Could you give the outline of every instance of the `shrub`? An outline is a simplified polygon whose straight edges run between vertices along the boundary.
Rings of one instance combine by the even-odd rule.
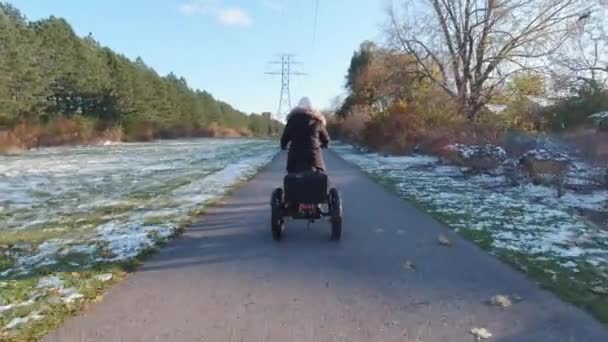
[[[413,152],[416,145],[424,131],[424,125],[417,113],[414,105],[406,105],[402,103],[397,103],[390,107],[385,114],[381,114],[366,124],[363,133],[363,138],[366,145],[374,149],[388,153],[392,153],[396,154]]]
[[[498,145],[502,143],[504,128],[488,118],[473,123],[449,108],[451,102],[443,99],[433,101],[429,98],[429,103],[435,103],[428,106],[417,105],[413,103],[406,104],[402,102],[395,103],[387,109],[374,115],[368,115],[365,111],[355,112],[344,118],[332,117],[328,122],[328,128],[331,135],[348,142],[364,145],[372,149],[388,153],[409,153],[416,151],[437,155],[446,154],[445,146],[452,144],[459,143],[470,145],[484,144],[488,143]]]
[[[337,138],[352,143],[362,143],[362,135],[366,125],[368,124],[371,118],[363,108],[358,108],[360,109],[343,118],[336,116],[331,116],[327,122],[327,128],[331,137],[335,139]]]
[[[441,155],[441,159],[445,162],[450,164],[454,164],[467,167],[474,173],[488,172],[496,169],[501,166],[507,157],[503,148],[495,145],[487,144],[480,146],[473,145],[453,144],[445,147]]]
[[[544,117],[548,124],[548,128],[554,131],[558,131],[571,130],[581,128],[588,128],[594,126],[594,121],[590,116],[593,114],[604,111],[608,109],[608,91],[600,91],[598,92],[585,93],[575,97],[569,98],[548,109],[543,112]]]

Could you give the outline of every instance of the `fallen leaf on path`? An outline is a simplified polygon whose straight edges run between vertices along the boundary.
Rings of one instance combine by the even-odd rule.
[[[386,327],[390,327],[397,326],[399,323],[396,321],[392,321],[388,322],[385,322],[384,325]]]
[[[404,268],[410,270],[415,269],[415,265],[410,260],[406,260],[403,265]]]
[[[440,234],[438,237],[438,241],[440,245],[445,246],[451,246],[452,244],[450,240],[443,234]]]
[[[512,301],[509,296],[503,295],[495,295],[490,299],[490,303],[495,306],[503,308],[506,308],[512,306]]]
[[[472,335],[476,337],[476,340],[485,339],[492,337],[492,335],[487,329],[483,328],[472,328],[470,332]]]

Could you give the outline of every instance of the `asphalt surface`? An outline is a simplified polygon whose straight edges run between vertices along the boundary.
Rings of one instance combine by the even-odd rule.
[[[341,190],[345,212],[343,237],[341,242],[329,242],[329,222],[318,222],[309,230],[302,221],[288,221],[284,241],[277,243],[272,240],[269,224],[269,199],[272,189],[281,184],[286,157],[282,153],[260,174],[233,194],[224,205],[214,208],[182,236],[145,263],[140,270],[110,290],[102,301],[80,316],[69,320],[62,328],[46,337],[46,341],[246,341],[426,341],[475,341],[471,328],[484,328],[494,335],[488,341],[546,342],[551,341],[608,341],[608,331],[590,316],[537,287],[534,283],[470,243],[453,234],[440,224],[368,178],[357,169],[329,152],[326,158],[332,182]],[[508,309],[488,305],[487,300],[498,293],[522,298]],[[454,243],[450,248],[438,244],[438,234],[445,234]],[[414,264],[413,270],[403,266],[407,260]]]

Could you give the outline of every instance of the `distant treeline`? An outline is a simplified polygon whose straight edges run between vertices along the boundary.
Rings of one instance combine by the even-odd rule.
[[[215,98],[205,91],[191,89],[185,79],[171,73],[166,76],[161,76],[139,58],[133,61],[101,45],[90,35],[83,38],[77,36],[69,24],[63,19],[54,17],[30,22],[14,6],[0,1],[0,134],[0,144],[11,139],[22,139],[22,145],[35,145],[82,141],[105,132],[125,140],[138,140],[195,136],[222,136],[267,135],[273,125],[276,132],[279,124],[262,115],[248,115]],[[70,137],[55,137],[54,141],[41,141],[52,132],[58,134],[66,134]]]

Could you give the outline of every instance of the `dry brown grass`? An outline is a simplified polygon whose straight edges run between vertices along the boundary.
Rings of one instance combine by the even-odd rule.
[[[197,135],[206,137],[219,138],[231,138],[250,137],[254,135],[250,130],[246,129],[237,129],[226,127],[221,126],[216,123],[211,123],[208,128],[203,128]]]
[[[117,127],[104,128],[98,127],[94,121],[80,118],[76,119],[61,118],[46,124],[40,124],[20,123],[8,130],[0,132],[0,153],[6,154],[15,153],[22,150],[36,147],[96,143],[107,141],[120,141],[124,139],[124,135],[121,128]]]
[[[20,123],[10,129],[0,131],[0,154],[13,154],[26,149],[45,146],[72,145],[81,144],[96,144],[108,141],[123,141],[134,142],[149,141],[159,138],[202,137],[234,138],[251,137],[255,135],[248,129],[238,129],[223,127],[217,124],[212,124],[208,127],[195,131],[186,132],[179,129],[159,131],[152,123],[141,123],[135,126],[127,126],[126,130],[117,126],[105,126],[95,121],[81,118],[59,118],[47,124],[40,124]]]
[[[0,131],[0,154],[13,154],[25,148],[22,143],[22,141],[15,136],[13,132],[9,131]]]
[[[128,126],[125,130],[124,141],[133,142],[142,142],[151,141],[156,138],[157,132],[152,124],[143,123],[135,127]]]
[[[125,135],[123,129],[119,127],[114,127],[103,130],[98,138],[98,142],[102,142],[109,141],[113,142],[124,141]]]

